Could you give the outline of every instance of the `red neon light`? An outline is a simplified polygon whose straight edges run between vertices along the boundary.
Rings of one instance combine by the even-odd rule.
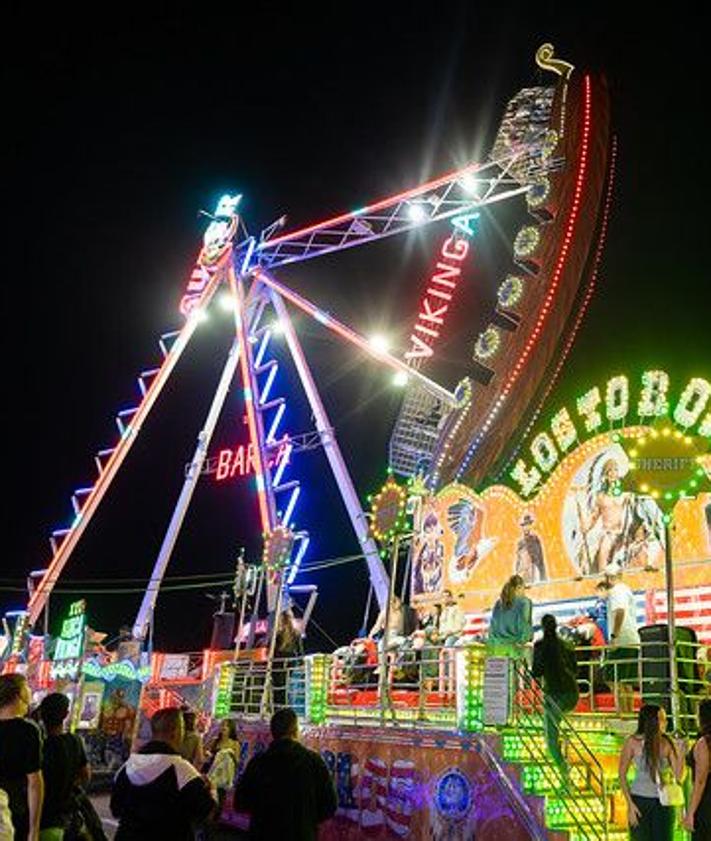
[[[432,357],[434,344],[440,334],[440,330],[444,325],[444,317],[449,308],[461,274],[461,263],[466,258],[469,248],[468,240],[451,235],[443,242],[440,253],[440,257],[435,266],[435,270],[428,281],[415,326],[410,338],[411,347],[404,355],[405,360],[410,367],[418,369],[424,360]]]
[[[481,163],[474,163],[462,169],[453,171],[434,180],[390,197],[368,206],[356,212],[352,212],[340,215],[327,220],[266,241],[260,248],[270,248],[279,243],[293,239],[323,228],[331,227],[363,215],[368,214],[438,187],[454,179],[476,171],[482,167]]]
[[[232,449],[228,448],[220,451],[218,455],[218,462],[216,476],[216,481],[222,481],[255,473],[256,465],[254,443],[241,444]],[[267,459],[266,465],[269,469],[277,466],[286,459],[288,465],[289,449],[289,439],[285,436],[275,454]]]
[[[579,213],[581,199],[587,168],[588,151],[590,136],[590,122],[591,100],[590,77],[585,75],[584,82],[585,89],[584,102],[583,134],[582,138],[580,161],[572,207],[564,239],[548,293],[538,317],[535,327],[502,393],[502,399],[507,396],[520,374],[526,360],[537,342],[558,287],[567,256]]]

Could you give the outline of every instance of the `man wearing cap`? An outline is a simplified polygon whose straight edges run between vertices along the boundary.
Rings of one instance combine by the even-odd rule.
[[[531,531],[531,527],[534,523],[534,519],[531,514],[526,512],[519,523],[523,530],[523,535],[518,542],[516,550],[516,559],[514,572],[522,577],[527,584],[536,583],[546,580],[546,573],[542,543],[539,537]]]
[[[633,592],[621,579],[621,567],[613,561],[605,566],[605,577],[609,587],[607,603],[607,625],[609,632],[609,646],[608,655],[602,671],[605,680],[613,684],[618,710],[624,714],[633,712],[634,700],[634,687],[640,678],[638,664],[640,640],[636,619],[636,604]]]

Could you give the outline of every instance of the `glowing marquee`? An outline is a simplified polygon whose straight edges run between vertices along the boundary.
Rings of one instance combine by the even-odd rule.
[[[182,314],[187,317],[199,304],[203,293],[215,272],[219,268],[220,260],[228,251],[237,226],[236,208],[242,195],[231,196],[226,194],[219,200],[210,224],[203,235],[203,247],[194,268],[179,307]]]
[[[577,399],[574,414],[565,406],[552,417],[549,431],[539,432],[532,440],[528,449],[535,465],[530,465],[523,459],[519,459],[510,474],[524,495],[529,496],[541,482],[543,475],[551,472],[570,448],[578,441],[581,432],[587,437],[602,431],[603,424],[632,425],[635,416],[640,424],[650,424],[659,418],[668,416],[677,428],[677,433],[686,438],[692,435],[711,438],[711,382],[697,376],[688,381],[675,404],[670,397],[670,377],[664,370],[651,370],[643,373],[635,404],[632,399],[629,377],[620,374],[608,380],[604,391],[596,386]]]
[[[217,458],[216,481],[222,481],[240,476],[250,475],[255,472],[255,451],[253,443],[239,445],[233,449],[228,448],[220,451]],[[278,467],[284,462],[284,466],[288,465],[292,447],[286,435],[274,453],[268,457],[266,463],[269,468]]]
[[[405,360],[412,368],[419,368],[425,360],[431,358],[434,352],[433,347],[444,325],[444,318],[450,307],[461,273],[461,266],[469,251],[470,243],[461,233],[472,235],[475,229],[471,225],[478,217],[478,212],[453,219],[454,232],[441,244],[440,257],[435,266],[435,270],[429,279],[414,329],[410,337],[410,349],[404,353]]]

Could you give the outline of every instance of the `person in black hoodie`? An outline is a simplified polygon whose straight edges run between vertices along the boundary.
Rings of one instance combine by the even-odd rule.
[[[237,784],[235,792],[235,807],[251,814],[249,838],[255,841],[316,841],[318,824],[335,814],[337,806],[337,797],[328,769],[319,755],[301,745],[298,740],[298,719],[293,709],[287,708],[275,712],[270,723],[272,742],[267,750],[251,759]]]
[[[182,712],[174,707],[156,711],[151,720],[152,739],[137,753],[133,753],[119,771],[114,782],[110,804],[113,815],[119,819],[119,827],[114,841],[145,841],[162,838],[178,841],[191,841],[195,824],[206,820],[216,808],[216,802],[206,782],[192,765],[179,754],[184,737],[184,724]]]
[[[558,637],[556,618],[551,614],[547,614],[542,617],[543,639],[536,642],[534,647],[532,673],[534,678],[543,679],[544,701],[544,732],[550,754],[563,774],[567,776],[567,768],[560,745],[560,723],[562,715],[574,709],[578,701],[577,668],[574,649]]]

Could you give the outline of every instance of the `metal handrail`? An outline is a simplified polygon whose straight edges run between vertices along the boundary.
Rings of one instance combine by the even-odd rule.
[[[600,802],[601,823],[591,820],[586,811],[578,812],[570,807],[569,800],[574,800],[582,793],[571,785],[568,777],[556,765],[554,775],[550,773],[553,767],[545,750],[540,749],[535,739],[527,740],[526,746],[533,759],[538,761],[546,781],[563,794],[560,800],[568,816],[575,825],[576,830],[592,841],[599,841],[601,827],[604,839],[608,837],[608,801],[605,777],[601,764],[573,727],[568,719],[552,699],[546,698],[545,703],[555,708],[560,717],[559,734],[566,740],[568,755],[572,751],[588,772],[588,789]],[[519,689],[524,689],[524,696],[535,700],[534,709],[527,709],[521,702],[519,693],[514,692],[514,715],[518,734],[540,736],[543,731],[542,719],[545,714],[544,694],[525,663],[521,660],[514,660],[514,673]],[[537,717],[540,709],[541,726],[533,726],[534,713]]]
[[[668,666],[669,660],[664,641],[646,641],[641,642],[636,655],[630,658],[610,661],[613,671],[613,678],[609,680],[602,679],[599,672],[606,662],[608,652],[615,649],[611,646],[576,646],[576,653],[578,672],[578,685],[581,697],[587,699],[591,713],[600,715],[605,713],[597,705],[595,688],[602,682],[609,685],[615,685],[618,666],[633,663],[637,670],[636,683],[643,698],[653,698],[653,702],[672,708],[672,687],[670,674],[653,675],[655,665]],[[698,656],[708,648],[703,643],[682,641],[677,644],[688,648],[689,656],[677,655],[677,665],[685,667],[679,669],[679,720],[676,724],[676,729],[687,733],[695,730],[695,709],[699,701],[708,696],[711,664]],[[619,708],[617,696],[613,694],[615,705],[613,710],[617,718],[635,714],[622,712]],[[653,656],[650,651],[661,646],[664,651],[658,656]],[[694,672],[691,677],[681,672]]]
[[[484,739],[477,739],[480,749],[480,753],[495,772],[494,777],[506,795],[529,832],[532,841],[546,841],[548,835],[546,831],[534,817],[519,787],[513,784],[499,759]]]

